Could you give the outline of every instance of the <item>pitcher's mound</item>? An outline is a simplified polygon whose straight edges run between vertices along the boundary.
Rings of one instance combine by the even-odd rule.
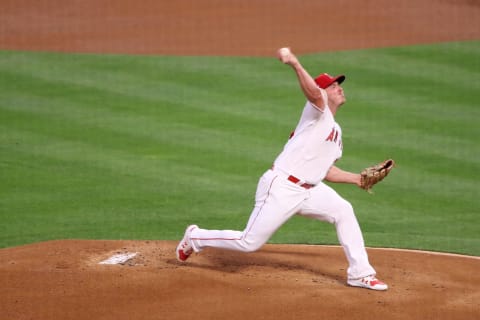
[[[346,283],[346,262],[342,248],[333,246],[289,245],[266,245],[257,253],[246,254],[216,250],[206,250],[182,265],[175,260],[175,241],[79,241],[69,240],[47,242],[0,250],[0,269],[2,288],[0,308],[3,319],[218,319],[476,319],[480,318],[479,302],[480,298],[480,258],[423,252],[379,249],[368,249],[371,262],[377,270],[379,278],[389,284],[390,289],[384,292],[348,287]],[[122,256],[126,258],[114,264],[100,263]]]

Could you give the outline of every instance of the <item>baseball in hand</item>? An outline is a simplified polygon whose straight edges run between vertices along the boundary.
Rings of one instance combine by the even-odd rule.
[[[279,59],[284,63],[286,63],[287,62],[289,57],[291,53],[290,49],[286,47],[279,49],[278,54],[279,55]]]

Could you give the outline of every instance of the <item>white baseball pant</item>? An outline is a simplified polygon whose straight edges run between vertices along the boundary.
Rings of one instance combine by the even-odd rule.
[[[288,176],[279,170],[269,170],[260,178],[257,188],[254,208],[244,231],[194,229],[191,233],[190,238],[194,251],[199,252],[208,247],[219,248],[244,252],[252,252],[260,249],[281,226],[295,214],[331,223],[335,225],[338,239],[344,250],[349,264],[347,271],[348,279],[354,279],[361,278],[375,273],[374,269],[369,262],[362,234],[351,204],[340,196],[331,188],[322,182],[310,189],[306,189],[288,180]]]

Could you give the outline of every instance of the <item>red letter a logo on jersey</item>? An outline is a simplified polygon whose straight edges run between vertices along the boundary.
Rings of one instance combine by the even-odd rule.
[[[327,137],[325,141],[332,141],[333,143],[334,139],[335,141],[338,135],[338,132],[334,129],[336,128],[332,128],[332,130],[328,137]]]
[[[342,149],[343,149],[343,146],[340,135],[340,132],[333,127],[332,130],[328,136],[325,141],[330,141],[334,143],[338,144],[339,148]]]

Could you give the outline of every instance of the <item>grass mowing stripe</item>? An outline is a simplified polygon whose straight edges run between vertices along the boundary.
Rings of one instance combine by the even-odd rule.
[[[289,68],[282,67],[275,59],[215,57],[153,57],[110,55],[85,55],[12,52],[0,52],[0,171],[0,179],[7,182],[0,187],[2,246],[55,238],[79,238],[179,239],[186,224],[194,222],[213,228],[243,228],[251,209],[257,179],[278,153],[298,118],[304,99]],[[351,170],[358,170],[389,155],[398,160],[397,170],[370,196],[350,186],[336,186],[340,193],[354,204],[368,245],[444,250],[478,255],[480,246],[475,174],[479,168],[476,118],[479,83],[475,79],[479,42],[470,42],[307,55],[302,58],[308,70],[314,72],[347,73],[345,87],[349,101],[337,116],[344,131],[344,157],[338,165]],[[332,225],[312,223],[308,219],[294,218],[275,235],[271,242],[318,243],[337,243]],[[451,84],[443,73],[450,73]],[[32,221],[33,229],[24,221]]]
[[[47,81],[57,85],[66,83],[80,87],[109,92],[121,96],[130,96],[134,98],[143,98],[162,103],[172,102],[176,104],[181,101],[183,105],[192,108],[198,108],[207,113],[213,111],[224,113],[232,112],[236,115],[248,115],[265,114],[266,107],[258,104],[258,95],[262,95],[261,87],[273,88],[267,74],[262,78],[257,77],[255,70],[241,72],[234,58],[182,58],[182,63],[168,56],[162,59],[153,59],[149,57],[143,57],[137,61],[123,64],[121,60],[122,56],[108,56],[74,55],[67,59],[59,55],[59,61],[56,61],[57,67],[52,69],[51,65],[44,55],[40,54],[36,65],[40,64],[39,73],[32,75],[31,69],[27,67],[15,68],[9,64],[0,67],[4,73],[13,72],[20,77],[36,77],[43,81]],[[92,67],[90,60],[99,59],[101,65],[110,65],[109,70],[101,66],[101,72]],[[260,108],[239,108],[245,98]],[[33,62],[26,56],[23,60],[16,61],[15,65],[25,66]],[[199,71],[195,64],[203,66]],[[207,105],[202,101],[213,101]],[[256,85],[260,85],[259,89],[255,89]],[[242,99],[234,99],[240,95]],[[133,103],[130,108],[136,108]],[[152,63],[145,64],[145,60]],[[177,76],[171,78],[172,73]],[[231,71],[236,71],[234,76]],[[202,60],[209,62],[205,64]],[[211,66],[221,66],[216,68]]]
[[[70,171],[79,166],[84,170],[94,169],[93,173],[109,174],[120,177],[134,177],[143,181],[151,183],[157,182],[163,184],[165,188],[170,187],[172,183],[187,183],[206,190],[214,191],[222,185],[221,192],[243,191],[234,183],[225,182],[237,182],[245,178],[241,175],[228,171],[222,176],[223,180],[212,183],[208,178],[212,171],[209,167],[196,166],[188,162],[165,158],[160,155],[140,154],[136,155],[125,151],[120,148],[115,149],[100,147],[80,141],[64,140],[60,137],[53,137],[49,135],[43,135],[38,132],[22,132],[11,129],[9,130],[20,142],[16,147],[16,152],[35,159],[35,163],[40,159],[48,159],[54,162],[58,168],[62,169],[60,163],[67,164]],[[186,172],[184,176],[172,180],[168,173],[173,168]],[[215,170],[220,169],[216,166]],[[69,173],[68,169],[65,174]],[[72,181],[64,181],[68,183]]]
[[[187,108],[185,103],[169,106],[160,96],[158,101],[143,100],[138,97],[134,98],[123,95],[117,96],[115,92],[106,92],[94,87],[83,87],[73,84],[60,82],[58,83],[49,83],[42,85],[35,84],[29,85],[33,88],[39,87],[35,90],[30,90],[30,94],[35,94],[35,98],[31,99],[33,103],[23,103],[22,108],[35,112],[53,113],[57,111],[71,116],[80,117],[82,121],[100,121],[97,119],[108,119],[106,121],[131,121],[124,124],[123,128],[132,128],[145,116],[153,117],[152,126],[158,126],[158,122],[166,122],[170,124],[169,120],[177,120],[173,123],[182,122],[183,116],[194,115],[197,120],[195,125],[202,125],[203,118],[203,126],[210,128],[217,125],[224,129],[227,125],[230,129],[245,127],[246,122],[258,121],[255,117],[248,115],[243,119],[237,115],[235,122],[230,122],[224,111],[220,112]],[[19,103],[18,98],[23,99],[23,97],[17,94],[12,101],[13,108],[17,109]],[[242,130],[241,133],[247,135],[256,135],[255,139],[258,140],[258,128],[255,132]],[[61,92],[61,95],[52,95],[52,89],[49,93],[44,87],[50,88],[55,87],[57,92]],[[146,116],[145,113],[139,114],[135,108],[150,109]],[[126,112],[118,114],[120,118],[115,114],[119,109]],[[45,108],[39,109],[39,100],[44,101],[41,105]],[[20,77],[22,83],[26,83],[26,77]]]
[[[16,119],[10,126],[41,130],[50,134],[65,135],[73,141],[86,141],[97,144],[106,149],[113,145],[120,149],[130,145],[132,149],[141,152],[157,152],[161,150],[163,155],[167,152],[178,152],[180,146],[192,150],[199,150],[199,155],[215,153],[222,154],[226,157],[234,157],[243,158],[247,161],[271,161],[272,154],[266,157],[264,152],[249,152],[250,146],[261,144],[262,139],[258,139],[254,133],[248,132],[244,133],[244,129],[232,130],[232,126],[223,130],[222,125],[217,129],[209,123],[215,123],[215,119],[203,125],[198,120],[196,124],[186,123],[165,123],[164,119],[125,114],[102,112],[95,112],[91,113],[87,110],[81,111],[74,105],[73,107],[65,107],[57,111],[50,108],[36,108],[32,110],[22,108],[4,109],[5,116]],[[244,148],[238,148],[232,151],[228,151],[228,144],[234,143],[240,138],[247,142]],[[31,114],[36,114],[36,122],[31,122]],[[201,150],[208,151],[208,153],[200,153]],[[64,130],[67,125],[69,131]],[[101,135],[104,139],[97,139]],[[162,129],[158,130],[159,125]]]

